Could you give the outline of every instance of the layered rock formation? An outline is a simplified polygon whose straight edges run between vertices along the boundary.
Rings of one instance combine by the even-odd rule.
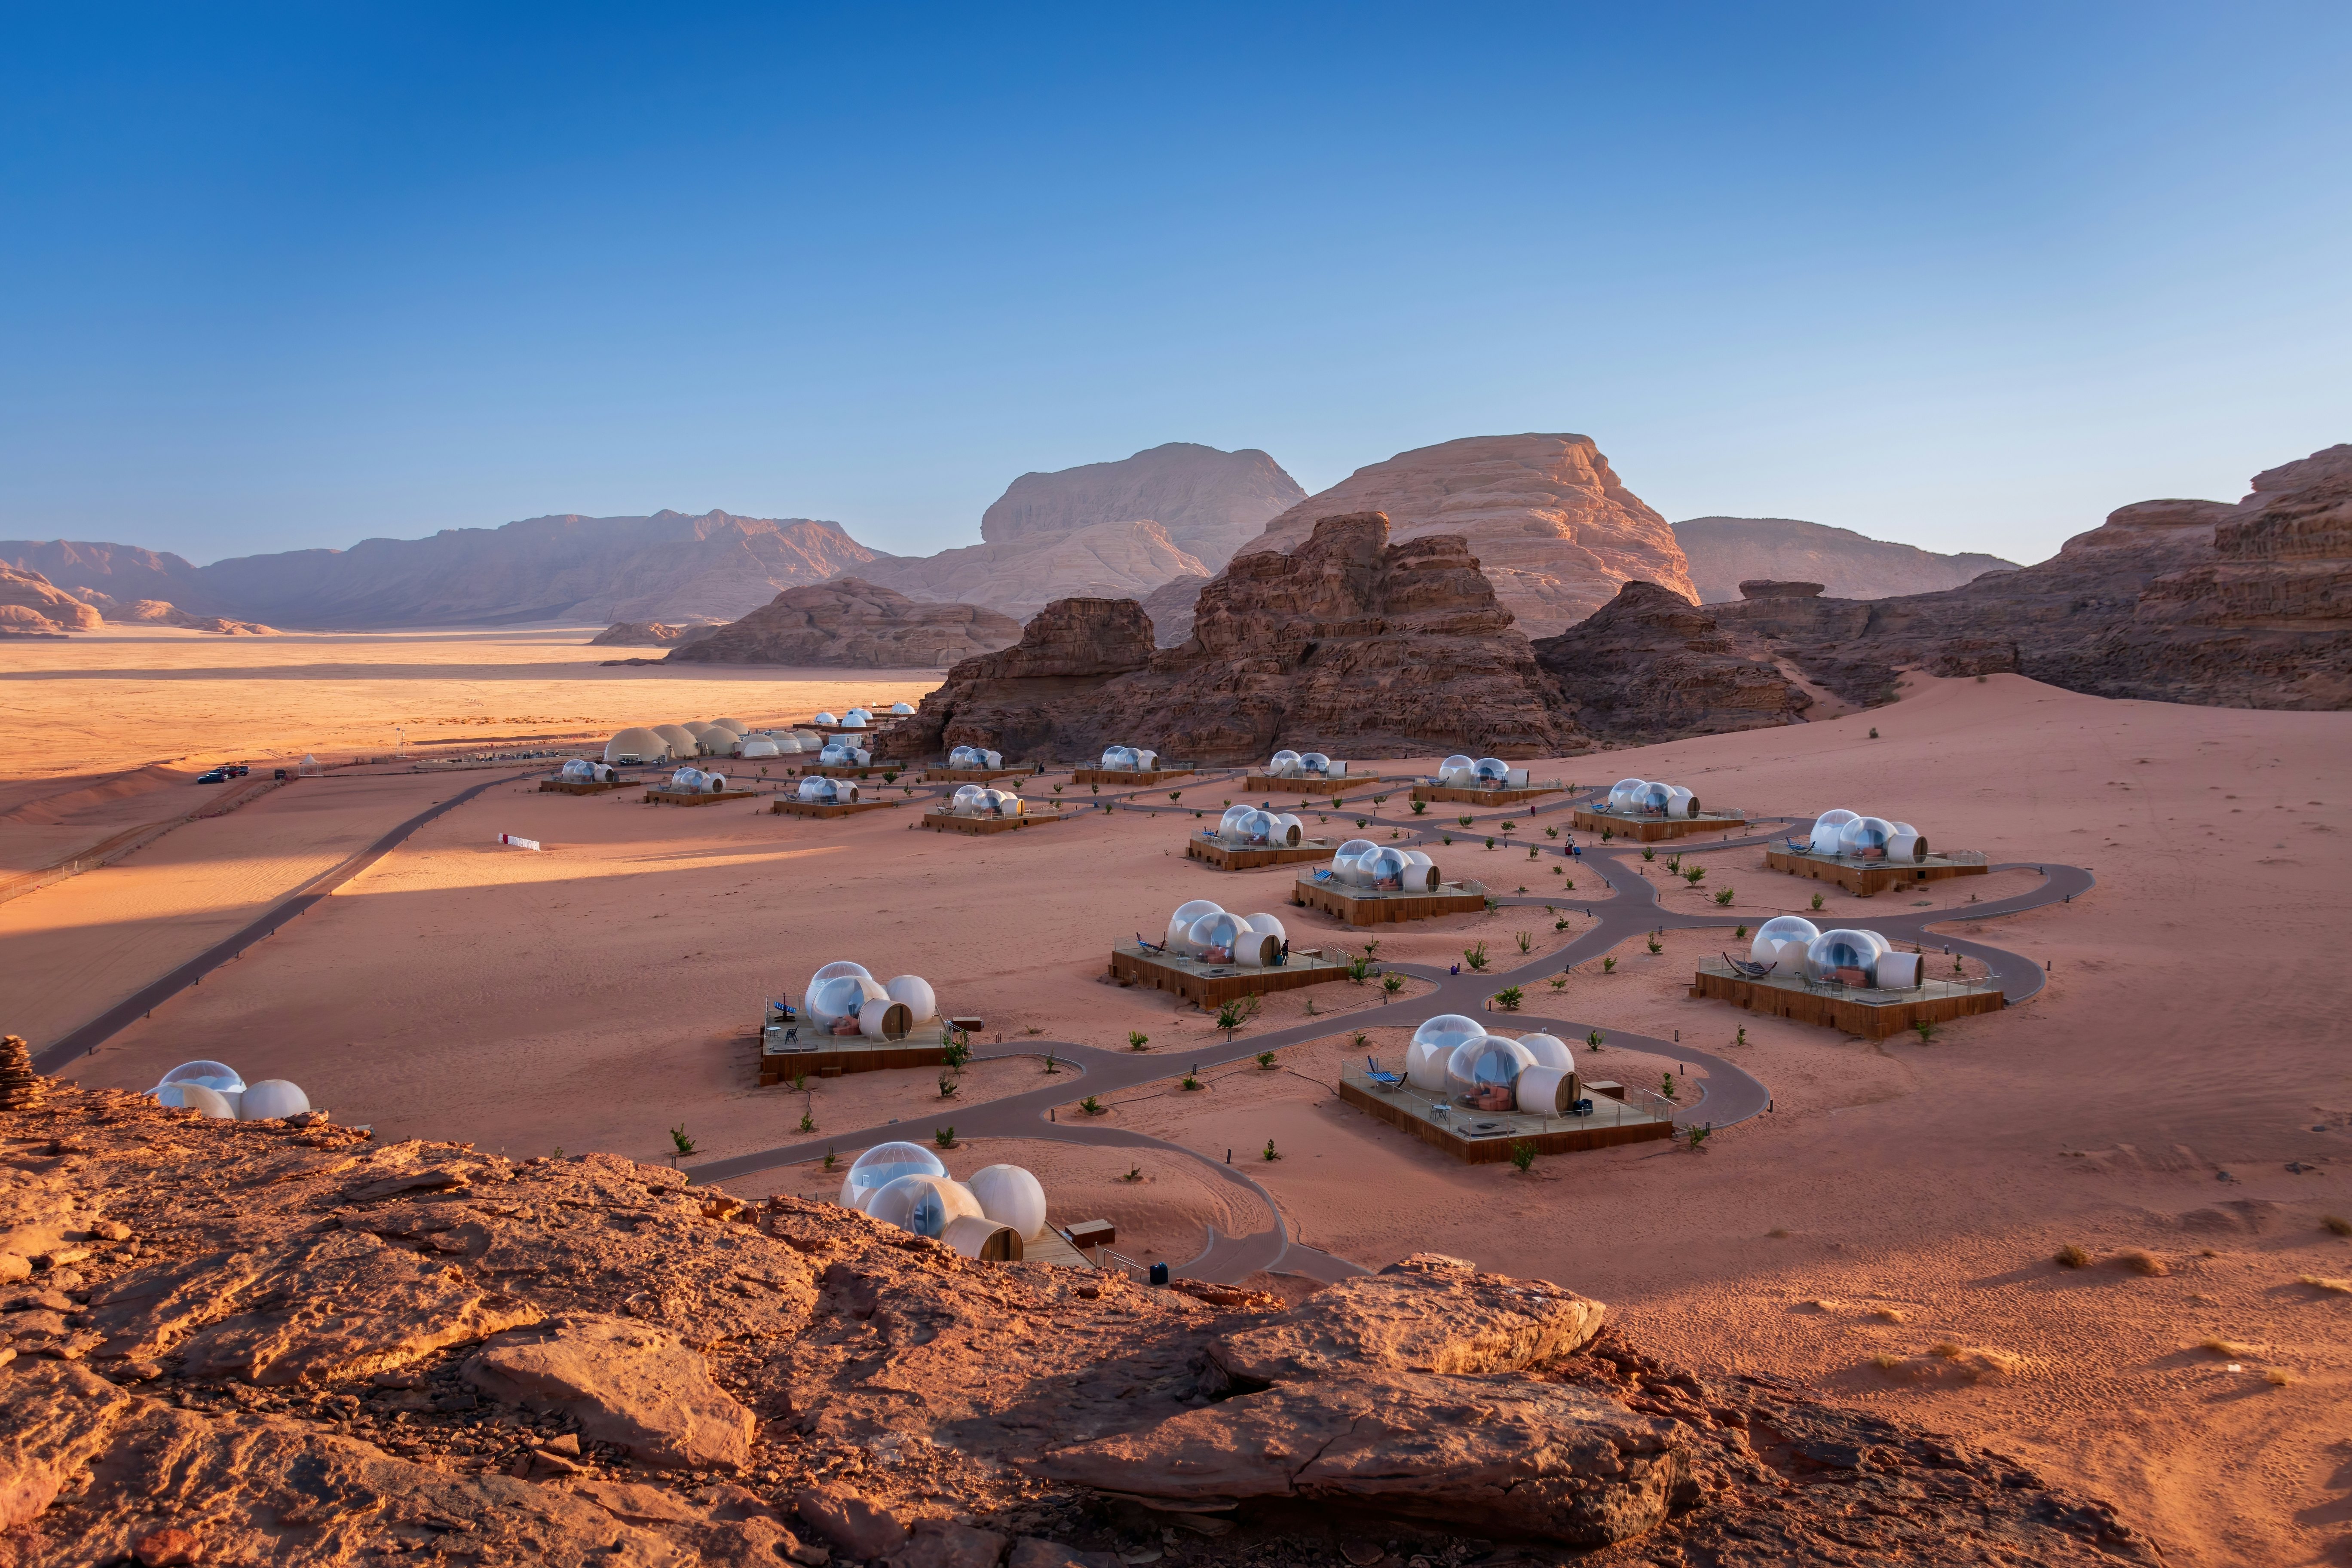
[[[1713,610],[1724,630],[1782,658],[1848,700],[1871,703],[1891,697],[1898,670],[1915,668],[1947,676],[2011,671],[2094,695],[2245,707],[2336,709],[2352,703],[2352,607],[2347,607],[2347,572],[2352,570],[2352,446],[2339,446],[2257,475],[2252,493],[2237,505],[2182,499],[2143,502],[2116,510],[2101,528],[2071,538],[2050,561],[1980,577],[1958,590],[1864,602],[1768,594]]]
[[[58,589],[41,573],[0,566],[0,628],[17,633],[55,635],[76,631],[96,631],[103,625],[100,610]]]
[[[1195,557],[1213,573],[1280,513],[1306,499],[1305,490],[1264,451],[1250,448],[1229,452],[1193,443],[1168,443],[1119,460],[1022,475],[983,512],[982,536],[988,544],[1028,542],[1108,523],[1149,520],[1156,522],[1175,547]]]
[[[1706,610],[1653,583],[1627,582],[1608,606],[1565,632],[1532,644],[1538,663],[1556,684],[1566,710],[1580,728],[1597,736],[1619,741],[1654,741],[1798,722],[1813,700],[1768,658],[1753,657]]]
[[[1204,575],[1208,569],[1200,559],[1177,546],[1159,522],[1148,521],[1105,521],[1062,533],[1040,533],[1003,542],[962,547],[919,558],[887,557],[856,568],[856,576],[923,601],[976,604],[1018,618],[1026,618],[1057,597],[1140,597],[1171,578]]]
[[[1554,717],[1528,645],[1458,536],[1431,535],[1391,544],[1387,519],[1370,513],[1322,519],[1307,542],[1287,554],[1262,551],[1239,556],[1198,595],[1192,635],[1178,647],[1155,650],[1150,623],[1133,601],[1064,601],[1031,623],[1019,647],[959,667],[922,704],[908,738],[919,749],[980,743],[1023,759],[1083,755],[1114,741],[1152,745],[1167,755],[1207,762],[1255,760],[1284,745],[1362,759],[1467,749],[1505,756],[1556,755],[1583,744],[1573,726]]]
[[[1290,551],[1307,538],[1317,520],[1336,514],[1377,510],[1388,516],[1399,542],[1438,532],[1464,536],[1494,585],[1497,600],[1529,637],[1562,631],[1609,602],[1625,580],[1650,580],[1695,601],[1681,548],[1666,521],[1622,485],[1590,437],[1529,434],[1461,439],[1402,453],[1363,469],[1276,517],[1245,551]]]
[[[1769,1378],[1701,1379],[1633,1348],[1588,1298],[1423,1254],[1287,1307],[1276,1296],[1182,1281],[1160,1289],[1080,1268],[977,1262],[837,1206],[779,1196],[753,1205],[667,1169],[603,1154],[514,1162],[458,1144],[376,1142],[310,1113],[291,1121],[213,1122],[124,1093],[50,1083],[45,1102],[0,1115],[16,1179],[1,1186],[0,1450],[0,1550],[16,1568],[260,1562],[302,1568],[399,1559],[688,1568],[849,1561],[900,1568],[1113,1568],[1162,1552],[1163,1529],[1190,1521],[1181,1560],[1210,1568],[1324,1560],[1335,1539],[1459,1564],[1502,1535],[1549,1552],[1621,1544],[1610,1559],[1746,1568],[1815,1560],[1927,1564],[1980,1556],[2051,1564],[2159,1561],[2110,1508],[2054,1489],[2006,1457],[1812,1402]]]
[[[1937,591],[1959,586],[1988,571],[2016,569],[2015,562],[1983,553],[1941,554],[1902,543],[1875,540],[1853,531],[1790,519],[1704,517],[1674,523],[1673,531],[1687,560],[1689,577],[1702,604],[1738,601],[1742,579],[1819,580],[1832,597],[1865,599]]]
[[[54,584],[93,604],[103,603],[97,595],[125,603],[153,599],[172,603],[193,616],[225,614],[230,607],[216,601],[194,565],[176,554],[106,542],[58,541],[0,541],[0,563],[41,574]]]
[[[165,600],[143,599],[125,603],[103,592],[86,588],[79,595],[101,612],[106,621],[121,624],[166,626],[222,635],[278,636],[274,626],[221,616],[192,614]]]
[[[642,647],[673,647],[709,637],[722,623],[703,623],[677,626],[656,622],[617,622],[589,639],[588,646]]]
[[[971,604],[921,604],[901,594],[851,577],[784,591],[761,608],[676,648],[664,663],[749,664],[865,668],[940,668],[1006,647],[1021,637],[1020,625],[1006,616]]]

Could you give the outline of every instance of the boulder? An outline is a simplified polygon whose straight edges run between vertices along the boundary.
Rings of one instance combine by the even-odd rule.
[[[0,628],[24,633],[50,634],[99,630],[103,623],[99,610],[56,587],[42,574],[0,565]]]
[[[870,668],[942,668],[971,656],[1004,647],[1018,639],[1021,628],[1011,617],[976,605],[920,603],[904,595],[853,576],[820,584],[787,589],[763,607],[675,649],[666,663],[740,664]]]
[[[1580,729],[1613,741],[1654,741],[1787,724],[1797,721],[1813,700],[1766,657],[1755,657],[1721,628],[1711,613],[1653,583],[1626,582],[1612,603],[1569,630],[1533,644],[1536,660],[1556,684],[1563,704]]]
[[[944,1520],[927,1518],[914,1521],[908,1542],[880,1558],[884,1568],[994,1568],[1004,1558],[1009,1539],[1003,1534]]]
[[[1318,521],[1334,515],[1379,511],[1389,518],[1394,541],[1406,543],[1432,534],[1458,536],[1490,580],[1498,603],[1530,638],[1553,635],[1598,610],[1630,579],[1649,580],[1695,600],[1682,549],[1666,521],[1624,487],[1591,438],[1579,434],[1529,434],[1468,437],[1402,453],[1367,468],[1283,512],[1242,550],[1288,552],[1310,539]]]
[[[1299,1499],[1447,1521],[1477,1521],[1479,1530],[1590,1547],[1625,1540],[1660,1523],[1691,1462],[1670,1421],[1635,1414],[1619,1402],[1586,1389],[1524,1379],[1370,1373],[1274,1387],[1171,1416],[1149,1427],[1050,1452],[1034,1468],[1047,1479],[1118,1492],[1186,1501],[1272,1498]]]
[[[915,750],[973,743],[1024,756],[1085,756],[1118,740],[1152,745],[1165,755],[1213,763],[1256,761],[1283,744],[1367,759],[1469,748],[1506,757],[1555,755],[1583,744],[1573,725],[1556,719],[1530,649],[1459,536],[1432,534],[1391,543],[1386,518],[1370,513],[1322,519],[1309,540],[1287,554],[1263,551],[1239,555],[1199,594],[1192,634],[1180,647],[1154,649],[1151,626],[1136,602],[1062,601],[1031,623],[1017,647],[960,666],[923,702],[909,734]]]
[[[134,1400],[112,1384],[68,1363],[46,1359],[20,1360],[0,1364],[0,1531],[12,1531],[47,1510],[64,1484],[104,1447],[116,1423],[133,1407]]]
[[[642,1322],[600,1315],[562,1319],[492,1338],[465,1365],[462,1375],[469,1384],[496,1399],[536,1411],[562,1413],[577,1420],[583,1436],[623,1446],[638,1461],[658,1468],[743,1468],[750,1457],[753,1416],[712,1378],[707,1362],[668,1332]]]
[[[1252,1386],[1377,1371],[1464,1375],[1517,1372],[1545,1365],[1580,1351],[1601,1331],[1604,1304],[1550,1284],[1480,1272],[1469,1262],[1435,1254],[1415,1254],[1369,1276],[1355,1277],[1317,1293],[1269,1321],[1223,1336],[1208,1346],[1208,1357],[1238,1385]]]
[[[802,1489],[793,1500],[797,1518],[845,1556],[867,1561],[882,1559],[904,1548],[911,1537],[907,1526],[888,1510],[847,1489],[826,1485]]]

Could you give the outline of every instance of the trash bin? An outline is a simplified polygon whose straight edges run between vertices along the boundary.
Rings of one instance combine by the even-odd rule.
[[[1153,1263],[1150,1268],[1149,1282],[1154,1286],[1167,1286],[1170,1281],[1170,1270],[1167,1263]]]

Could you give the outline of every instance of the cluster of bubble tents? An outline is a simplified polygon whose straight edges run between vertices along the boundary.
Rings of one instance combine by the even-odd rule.
[[[840,1203],[881,1223],[942,1242],[967,1258],[1015,1261],[1023,1257],[1023,1245],[1042,1239],[1047,1228],[1046,1200],[1040,1182],[1025,1168],[1003,1163],[983,1168],[965,1182],[955,1181],[934,1152],[913,1142],[895,1142],[868,1148],[851,1166],[841,1187]]]
[[[1915,989],[1922,981],[1922,955],[1897,952],[1882,934],[1866,930],[1833,929],[1824,931],[1803,917],[1781,915],[1769,920],[1759,927],[1750,945],[1750,962],[1773,967],[1772,972],[1817,983],[1834,982],[1874,989]]]
[[[967,784],[959,787],[949,800],[948,814],[960,816],[994,818],[1021,816],[1025,814],[1025,803],[1017,793],[973,784]]]
[[[1696,818],[1701,815],[1700,800],[1686,787],[1635,778],[1620,779],[1610,790],[1603,809],[1612,814],[1639,818],[1681,820]]]
[[[1369,839],[1355,838],[1344,842],[1335,854],[1330,869],[1316,873],[1317,880],[1374,892],[1435,893],[1443,885],[1442,872],[1424,851],[1379,845]]]
[[[1275,777],[1327,778],[1345,776],[1349,764],[1343,761],[1336,762],[1324,753],[1312,752],[1303,753],[1285,749],[1275,753],[1266,767],[1266,775]]]
[[[820,711],[814,715],[811,723],[830,728],[856,730],[868,728],[874,721],[876,715],[873,710],[863,707],[852,707],[837,717],[830,711]],[[890,717],[902,717],[913,714],[917,710],[911,705],[902,701],[891,705],[887,711]]]
[[[1170,953],[1208,963],[1255,968],[1276,967],[1287,949],[1287,933],[1281,921],[1268,912],[1245,916],[1226,911],[1212,900],[1198,900],[1181,903],[1169,919],[1165,942]]]
[[[1098,767],[1104,771],[1150,772],[1157,768],[1158,755],[1156,751],[1116,744],[1105,749]]]
[[[1811,853],[1853,858],[1920,862],[1928,857],[1927,840],[1911,824],[1872,816],[1864,816],[1840,807],[1821,814],[1813,823],[1809,842]]]
[[[299,1116],[313,1109],[302,1089],[287,1079],[265,1079],[248,1085],[235,1069],[219,1062],[201,1059],[182,1064],[170,1070],[149,1094],[165,1107],[197,1110],[206,1117],[222,1120],[260,1121]]]
[[[1532,1033],[1515,1037],[1491,1033],[1478,1020],[1463,1015],[1438,1015],[1418,1026],[1408,1045],[1403,1077],[1412,1088],[1470,1110],[1564,1116],[1578,1095],[1573,1054],[1567,1044],[1550,1034]]]
[[[960,745],[950,749],[946,765],[952,770],[982,771],[1002,770],[1003,766],[1002,754],[997,751],[966,745]]]
[[[906,973],[880,983],[863,966],[848,960],[828,963],[814,973],[803,999],[803,1012],[820,1032],[830,1035],[855,1035],[885,1041],[904,1040],[919,1026],[938,1016],[935,989],[924,978]]]
[[[1512,768],[1507,761],[1493,757],[1473,759],[1467,755],[1457,754],[1445,757],[1439,765],[1436,783],[1441,786],[1482,789],[1522,788],[1527,786],[1528,780],[1527,770]]]

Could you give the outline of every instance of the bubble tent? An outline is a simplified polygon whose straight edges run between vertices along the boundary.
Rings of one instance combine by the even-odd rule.
[[[1097,765],[1100,771],[1123,772],[1150,772],[1156,769],[1158,755],[1154,750],[1115,744],[1106,749]]]
[[[860,786],[857,781],[836,779],[822,776],[803,777],[797,787],[795,798],[802,803],[816,805],[838,805],[857,804],[860,799]]]
[[[617,774],[611,764],[577,757],[565,761],[557,774],[562,782],[572,784],[603,784],[617,782]]]
[[[1815,923],[1801,917],[1783,915],[1769,919],[1758,928],[1750,944],[1749,959],[1754,963],[1774,965],[1780,973],[1802,973],[1805,951],[1821,933]]]
[[[1622,779],[1612,786],[1601,810],[1609,814],[1643,820],[1686,821],[1702,816],[1702,805],[1695,793],[1682,786],[1635,778]]]
[[[846,741],[835,740],[826,743],[818,753],[818,765],[823,766],[867,766],[871,761],[871,752]]]
[[[215,1120],[265,1121],[301,1115],[313,1109],[302,1089],[287,1079],[261,1079],[248,1085],[234,1068],[215,1060],[199,1059],[179,1065],[164,1074],[149,1095],[166,1107],[195,1110]]]
[[[1927,839],[1909,822],[1860,815],[1842,807],[1822,812],[1815,820],[1803,847],[1808,853],[1837,859],[1895,865],[1917,865],[1927,861],[1931,853]]]
[[[1323,780],[1344,776],[1348,764],[1344,762],[1336,762],[1326,754],[1318,752],[1299,752],[1289,749],[1275,752],[1263,771],[1265,777]]]
[[[1025,816],[1025,802],[1015,793],[974,784],[965,784],[954,792],[948,804],[947,815],[984,819],[1001,819]]]
[[[902,700],[892,703],[887,710],[893,717],[913,715],[917,710],[913,705]]]
[[[1283,961],[1289,939],[1282,921],[1269,912],[1244,916],[1224,910],[1212,900],[1197,900],[1180,905],[1168,921],[1165,946],[1171,955],[1207,965],[1262,969],[1278,966]]]
[[[910,974],[897,975],[886,984],[877,980],[863,965],[845,960],[827,963],[814,973],[802,997],[802,1011],[819,1037],[856,1036],[890,1044],[905,1039],[938,1016],[935,990],[925,978]]]
[[[950,749],[946,767],[953,771],[1003,771],[1003,758],[999,752],[967,745],[961,745]]]
[[[728,782],[724,774],[688,765],[676,769],[667,787],[670,794],[722,794],[728,789]]]
[[[1243,804],[1225,808],[1215,829],[1203,834],[1223,847],[1242,849],[1254,848],[1298,848],[1304,838],[1304,823],[1296,814],[1274,813]]]

